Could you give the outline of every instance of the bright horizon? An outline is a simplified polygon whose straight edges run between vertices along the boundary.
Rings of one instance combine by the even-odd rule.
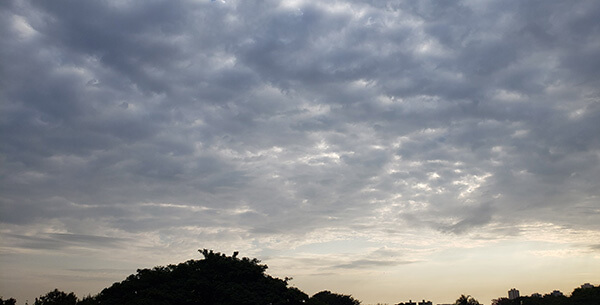
[[[480,261],[484,257],[478,257],[461,263],[450,268],[446,265],[444,270],[449,273],[460,271],[471,279],[455,283],[447,277],[436,281],[432,278],[440,275],[435,270],[439,264],[427,264],[402,271],[417,274],[417,276],[406,276],[396,271],[383,270],[363,272],[359,271],[342,276],[331,274],[313,275],[314,269],[303,267],[291,258],[279,254],[279,259],[260,260],[262,264],[268,264],[267,274],[280,278],[291,277],[290,286],[297,287],[309,295],[325,290],[345,294],[349,294],[367,304],[385,303],[390,304],[410,301],[431,301],[435,304],[452,304],[461,294],[470,295],[483,304],[489,304],[493,298],[506,297],[509,289],[514,288],[519,290],[521,296],[529,296],[534,293],[547,294],[555,290],[561,291],[567,297],[575,289],[588,282],[578,282],[581,277],[570,276],[564,270],[574,267],[568,265],[551,272],[543,272],[534,268],[535,275],[549,277],[543,280],[529,278],[508,280],[504,278],[500,279],[491,279],[483,275],[485,271],[476,267],[485,264]],[[23,289],[20,285],[8,284],[2,286],[14,289],[16,295],[2,295],[6,298],[11,297],[17,298],[19,304],[24,304],[27,299],[31,305],[35,298],[57,288],[66,292],[75,292],[79,298],[99,293],[103,288],[110,287],[113,282],[120,282],[130,274],[135,274],[135,269],[151,268],[158,265],[147,265],[135,268],[128,273],[123,270],[100,269],[84,271],[93,272],[86,277],[88,282],[83,283],[71,280],[63,280],[59,286],[51,279],[38,282],[40,292],[36,295],[31,295],[32,288]],[[529,269],[510,274],[516,277],[524,277],[533,270]],[[79,272],[84,270],[62,270],[62,275]],[[375,288],[367,284],[371,282],[386,283]],[[440,287],[431,287],[427,282],[442,283]],[[592,269],[587,276],[594,279],[596,269]],[[159,265],[177,264],[185,261],[165,263]],[[200,254],[189,259],[202,259]],[[112,274],[115,279],[111,281],[107,274]],[[513,286],[507,286],[507,282],[517,283]],[[506,286],[505,291],[501,290],[500,286]],[[511,264],[507,263],[503,266],[509,268]],[[568,277],[562,280],[561,275]],[[229,255],[233,253],[221,252]],[[242,252],[239,256],[246,256]],[[120,272],[122,276],[117,278]]]
[[[566,296],[583,283],[600,284],[600,23],[600,1],[379,1],[286,1],[192,0],[170,1],[45,1],[15,0],[0,3],[0,228],[0,295],[25,304],[55,288],[82,296],[96,293],[140,269],[201,258],[198,248],[259,259],[269,266],[268,275],[293,278],[290,284],[311,295],[324,289],[353,296],[367,304],[430,300],[435,304],[453,302],[463,293],[486,304],[515,287],[524,295],[561,290]]]

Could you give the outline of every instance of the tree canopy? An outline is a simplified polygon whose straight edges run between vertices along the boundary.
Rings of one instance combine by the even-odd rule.
[[[4,300],[1,296],[0,299],[0,305],[15,305],[16,303],[16,299],[12,298],[11,298]]]
[[[499,299],[497,303],[499,305],[596,305],[600,304],[600,285],[595,287],[583,288],[575,288],[570,297],[564,296],[557,296],[549,294],[540,297],[530,296],[524,296],[513,299],[503,298]]]
[[[595,305],[600,304],[600,285],[595,287],[587,288],[576,288],[572,293],[570,299],[574,305]]]
[[[64,292],[57,289],[54,290],[47,293],[47,294],[35,299],[34,305],[76,305],[78,301],[76,295],[72,292],[68,294]]]
[[[360,305],[360,301],[353,298],[349,295],[345,295],[333,293],[329,291],[325,290],[315,294],[309,300],[309,305]]]
[[[456,300],[455,305],[482,305],[478,301],[469,295],[465,295],[463,294]]]
[[[138,269],[135,273],[103,290],[99,294],[78,300],[74,293],[66,293],[56,289],[36,299],[34,305],[213,305],[298,305],[302,304],[323,305],[357,305],[361,303],[348,295],[335,294],[329,291],[322,291],[309,298],[307,294],[294,287],[288,286],[288,278],[280,279],[266,274],[267,265],[261,264],[258,259],[238,258],[238,251],[231,256],[209,250],[198,250],[205,258],[198,260],[190,260],[176,265],[160,266],[149,269]],[[13,298],[0,304],[14,305]]]
[[[244,305],[264,304],[281,305],[292,305],[305,303],[308,299],[307,295],[296,288],[287,286],[287,281],[272,277],[264,273],[268,266],[262,265],[258,259],[243,258],[239,259],[236,252],[231,257],[205,249],[200,251],[205,257],[201,260],[191,260],[177,265],[161,266],[150,269],[137,270],[137,274],[130,275],[123,281],[103,290],[96,298],[97,304],[108,305],[133,305],[172,304],[191,305],[195,304]]]

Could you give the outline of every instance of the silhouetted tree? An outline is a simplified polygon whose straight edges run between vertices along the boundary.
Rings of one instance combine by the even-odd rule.
[[[600,304],[600,286],[589,288],[576,288],[572,293],[570,299],[571,303],[575,305],[596,305]]]
[[[286,281],[264,274],[268,266],[260,264],[258,259],[238,258],[236,253],[231,257],[205,249],[200,251],[204,256],[203,260],[191,260],[177,265],[161,266],[150,269],[137,270],[137,274],[130,275],[123,281],[103,290],[90,304],[113,305],[164,305],[168,304],[179,305],[194,305],[198,304],[207,305],[262,305],[266,304],[279,305],[298,305],[303,304],[308,300],[308,296],[297,288],[287,287]]]
[[[523,296],[515,299],[501,298],[497,300],[497,305],[600,305],[600,286],[596,287],[588,288],[576,288],[572,293],[570,297],[560,295],[559,297],[551,294],[546,294],[542,297]]]
[[[56,289],[49,292],[45,295],[35,299],[34,305],[77,305],[77,298],[73,292],[68,294],[62,291]]]
[[[466,295],[462,295],[456,300],[455,305],[482,305],[478,301],[469,295],[465,296]]]
[[[360,305],[360,301],[353,298],[349,295],[345,295],[329,292],[331,291],[321,291],[312,296],[309,300],[309,305]]]
[[[77,302],[77,305],[97,305],[98,303],[98,302],[95,296],[93,296],[89,295],[85,297]]]
[[[8,300],[3,300],[2,296],[1,298],[0,296],[0,305],[15,305],[16,303],[16,299],[12,298],[6,299]]]

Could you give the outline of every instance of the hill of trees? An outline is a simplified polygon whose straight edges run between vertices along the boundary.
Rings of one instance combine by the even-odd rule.
[[[231,256],[205,249],[200,251],[205,259],[197,260],[191,260],[176,265],[160,266],[149,269],[139,269],[136,274],[131,275],[121,282],[115,283],[94,296],[88,296],[79,301],[73,293],[68,294],[57,290],[52,291],[36,299],[34,305],[213,305],[344,305],[360,305],[359,301],[348,295],[337,294],[329,291],[320,292],[311,297],[294,287],[288,286],[288,278],[282,279],[273,277],[265,273],[267,266],[262,264],[257,259],[239,258],[237,251]]]
[[[267,266],[262,264],[257,259],[239,258],[237,251],[231,256],[205,249],[200,251],[205,259],[189,261],[175,265],[160,266],[149,269],[141,269],[124,280],[104,289],[96,295],[78,299],[74,293],[66,293],[56,289],[35,299],[34,305],[233,305],[359,305],[362,303],[349,295],[333,293],[325,290],[310,297],[305,293],[294,287],[288,285],[289,278],[281,279],[273,277],[265,273]],[[498,300],[498,305],[600,305],[600,286],[589,288],[576,288],[570,297],[546,295],[542,297],[521,297],[513,300],[505,299]],[[481,305],[478,301],[469,296],[462,295],[456,301],[455,305]],[[5,300],[0,297],[0,305],[16,305],[16,300],[12,298]]]

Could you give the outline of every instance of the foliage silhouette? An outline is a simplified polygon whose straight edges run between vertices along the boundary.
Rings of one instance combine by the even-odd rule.
[[[88,295],[81,300],[77,302],[77,305],[94,305],[98,304],[98,302],[96,296],[94,296]]]
[[[478,301],[469,295],[466,296],[463,294],[456,300],[455,305],[482,305]]]
[[[55,290],[49,292],[45,295],[35,299],[34,305],[76,305],[78,301],[76,295],[72,292],[68,294],[64,292],[57,289],[53,289]]]
[[[360,301],[353,298],[349,295],[345,295],[333,293],[329,291],[325,290],[317,293],[310,298],[308,304],[311,305],[360,305]]]
[[[204,256],[203,260],[192,260],[176,265],[162,266],[138,270],[136,274],[131,275],[123,281],[105,289],[88,304],[117,305],[163,305],[167,304],[190,305],[200,304],[207,305],[213,304],[226,305],[256,305],[260,304],[285,305],[303,304],[308,300],[308,296],[296,288],[287,286],[287,281],[272,277],[264,273],[268,266],[260,264],[259,260],[246,258],[238,259],[237,252],[231,257],[205,249],[200,251]]]
[[[570,300],[574,305],[595,305],[600,304],[600,285],[595,287],[585,288],[577,288],[573,291],[571,295]]]
[[[0,298],[0,305],[15,305],[16,303],[16,299],[12,298],[10,298],[6,300],[4,300],[1,296]]]
[[[555,296],[551,294],[547,294],[542,297],[537,297],[525,296],[514,299],[502,298],[498,300],[497,304],[500,305],[600,305],[600,286],[587,288],[575,288],[570,297],[564,296]]]

